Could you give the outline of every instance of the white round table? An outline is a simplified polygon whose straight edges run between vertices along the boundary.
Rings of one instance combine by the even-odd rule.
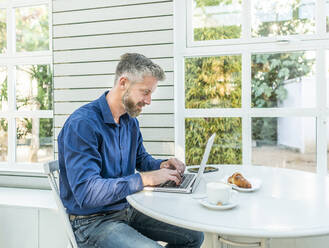
[[[127,200],[133,207],[147,215],[164,222],[191,229],[205,232],[225,235],[264,238],[291,238],[329,234],[329,177],[306,172],[287,169],[274,168],[259,166],[220,166],[218,172],[204,174],[203,179],[194,194],[165,193],[144,191],[128,196]],[[229,210],[211,210],[201,205],[196,197],[205,193],[205,183],[212,181],[218,181],[227,176],[237,171],[242,172],[246,178],[250,177],[259,178],[263,183],[259,190],[252,192],[238,192],[238,206]]]

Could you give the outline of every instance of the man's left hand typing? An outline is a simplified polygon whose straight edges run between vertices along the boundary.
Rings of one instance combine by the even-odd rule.
[[[176,158],[172,158],[168,160],[163,162],[160,164],[160,168],[176,169],[181,175],[184,173],[186,166],[184,163]]]

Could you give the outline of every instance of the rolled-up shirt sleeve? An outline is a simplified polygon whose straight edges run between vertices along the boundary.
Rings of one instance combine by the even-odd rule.
[[[74,197],[81,208],[93,208],[100,207],[118,202],[127,196],[143,189],[143,185],[141,177],[138,173],[123,177],[117,178],[105,178],[101,177],[102,157],[98,150],[98,147],[102,140],[102,136],[96,132],[89,121],[85,120],[76,120],[70,123],[65,131],[63,152],[66,166],[65,168],[68,181]],[[85,130],[91,130],[88,132]]]

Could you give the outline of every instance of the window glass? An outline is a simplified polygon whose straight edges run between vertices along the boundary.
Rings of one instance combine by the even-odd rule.
[[[24,66],[16,66],[16,94],[17,110],[52,110],[52,77],[49,65],[28,65]]]
[[[8,123],[7,119],[1,118],[0,119],[0,162],[4,162],[7,161],[8,151]]]
[[[4,9],[0,9],[0,53],[4,53],[6,52],[7,42],[7,37],[6,20],[6,10]]]
[[[7,89],[8,85],[7,68],[3,66],[0,66],[0,111],[7,111],[8,109],[8,94]]]
[[[241,14],[242,0],[193,0],[193,17],[192,21],[194,37],[194,41],[229,39],[240,38],[241,34]]]
[[[32,51],[49,50],[49,29],[48,14],[48,10],[47,6],[37,6],[35,7],[28,7],[18,8],[15,10],[16,26],[16,52]]]
[[[16,162],[27,162],[31,163],[36,162],[44,162],[53,159],[53,120],[50,118],[16,118],[16,126],[17,134],[16,145],[17,143],[16,152]]]
[[[315,52],[303,51],[299,52],[282,53],[260,54],[252,54],[252,107],[260,108],[287,107],[315,107],[315,77],[314,73],[315,63]]]
[[[253,145],[252,152],[252,164],[257,165],[264,165],[274,167],[286,168],[302,170],[314,172],[316,171],[316,131],[315,118],[307,117],[289,117],[267,118],[252,118],[252,141]]]
[[[233,117],[234,118],[185,118],[185,146],[186,152],[185,161],[187,165],[200,165],[204,153],[207,140],[215,131],[217,134],[208,160],[208,164],[242,164],[242,119]]]
[[[306,34],[315,33],[315,0],[278,0],[274,1],[254,0],[252,2],[252,37],[259,37],[280,36],[285,35]]]
[[[185,61],[185,104],[186,108],[237,108],[241,107],[241,56],[238,55],[230,56],[208,57],[187,58]]]

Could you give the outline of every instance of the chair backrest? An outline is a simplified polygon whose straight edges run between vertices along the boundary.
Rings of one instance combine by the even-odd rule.
[[[71,224],[69,220],[68,215],[60,197],[59,187],[57,182],[56,175],[58,176],[59,174],[59,165],[58,160],[54,160],[56,161],[50,161],[44,164],[44,171],[47,176],[49,180],[56,203],[57,204],[59,213],[62,218],[65,225],[65,227],[66,233],[70,243],[71,247],[76,248],[78,248]]]

